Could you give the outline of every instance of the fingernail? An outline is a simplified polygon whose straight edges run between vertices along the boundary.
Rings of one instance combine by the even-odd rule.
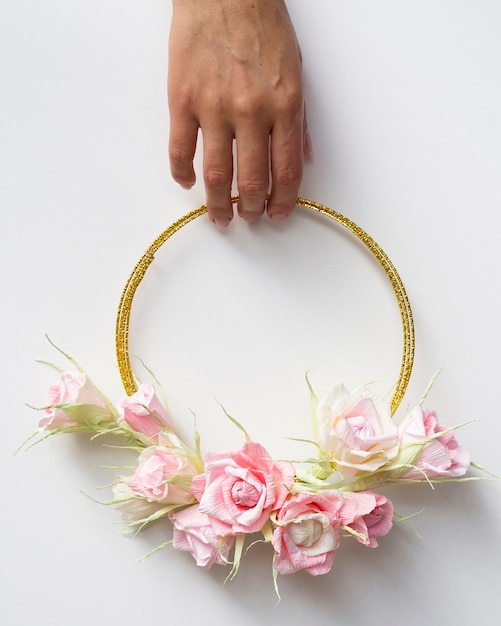
[[[228,226],[231,221],[231,219],[227,217],[218,217],[220,218],[215,218],[215,224],[220,227],[222,227],[224,228]]]
[[[194,185],[194,183],[186,184],[187,183],[182,183],[181,186],[183,189],[188,190],[192,189]]]
[[[276,223],[280,223],[284,221],[288,218],[288,214],[272,214],[269,216],[272,221]]]
[[[313,151],[312,146],[312,142],[310,134],[308,130],[307,129],[304,133],[303,144],[303,149],[304,155],[312,155]]]

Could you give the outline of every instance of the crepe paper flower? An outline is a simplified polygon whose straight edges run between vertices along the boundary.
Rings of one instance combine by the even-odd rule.
[[[248,442],[238,451],[223,453],[207,453],[205,465],[205,489],[200,500],[200,511],[208,515],[217,534],[222,536],[251,533],[260,531],[267,521],[271,512],[281,507],[294,481],[294,466],[287,462],[273,462],[264,447],[257,443]]]
[[[290,574],[302,569],[315,576],[324,574],[331,570],[334,559],[335,550],[339,547],[340,526],[339,509],[342,499],[340,494],[336,491],[327,491],[320,494],[307,493],[303,492],[290,495],[272,519],[276,527],[273,533],[272,542],[275,551],[273,566],[280,574]]]
[[[375,472],[396,456],[399,449],[399,440],[397,428],[391,419],[390,407],[388,403],[371,393],[366,387],[356,392],[349,392],[343,384],[334,388],[323,402],[319,403],[317,411],[318,421],[318,443],[325,457],[343,476],[354,477],[369,472]]]
[[[235,540],[233,536],[224,537],[217,535],[208,516],[200,511],[198,504],[179,511],[172,512],[169,516],[174,528],[172,545],[176,549],[188,552],[192,555],[198,566],[204,569],[210,569],[214,564],[227,565],[230,552]]]
[[[153,386],[148,384],[141,384],[136,393],[130,396],[122,398],[118,403],[118,421],[127,423],[130,428],[139,434],[145,435],[148,444],[158,442],[158,436],[161,431],[166,429],[173,432],[174,427],[170,418],[165,408],[158,397]]]
[[[245,553],[244,544],[249,534],[258,533],[273,547],[272,573],[278,596],[277,577],[302,570],[316,577],[330,571],[342,536],[348,536],[368,547],[377,548],[379,538],[387,534],[393,526],[394,504],[385,496],[375,491],[387,483],[461,481],[470,463],[469,455],[458,443],[454,432],[459,426],[451,428],[439,424],[435,412],[421,407],[426,395],[398,427],[392,422],[388,403],[365,388],[350,393],[343,384],[334,387],[323,402],[318,403],[308,379],[312,411],[313,440],[296,440],[315,446],[318,456],[305,459],[297,467],[290,461],[275,461],[261,444],[253,441],[240,423],[224,411],[233,424],[243,432],[246,442],[239,450],[201,454],[199,435],[195,428],[194,445],[189,448],[175,432],[172,420],[152,385],[142,384],[136,393],[119,401],[117,411],[72,358],[68,358],[77,371],[63,371],[58,382],[50,387],[39,430],[47,436],[55,433],[86,431],[96,435],[106,433],[121,438],[124,448],[137,454],[137,462],[127,470],[132,474],[118,476],[112,486],[114,498],[110,503],[120,511],[128,532],[136,533],[155,521],[168,517],[173,525],[173,537],[151,552],[167,546],[190,553],[198,566],[207,570],[215,564],[232,566],[228,579],[235,577]]]
[[[394,510],[391,501],[383,495],[371,492],[361,492],[355,493],[343,492],[343,504],[340,510],[340,516],[342,520],[343,528],[349,532],[355,539],[364,545],[373,548],[378,547],[378,543],[376,538],[386,535],[392,527],[393,523],[393,514]]]
[[[39,423],[40,432],[57,431],[98,430],[96,426],[107,423],[114,423],[116,419],[116,414],[104,396],[88,378],[85,373],[77,371],[66,371],[61,374],[59,381],[49,388],[47,405],[44,409],[44,416]]]
[[[186,505],[196,501],[190,489],[193,477],[198,473],[198,468],[184,448],[182,443],[179,439],[177,447],[155,446],[146,448],[139,456],[137,468],[132,476],[126,479],[126,483],[135,495],[140,496],[151,502]],[[170,437],[172,444],[176,443],[174,435]]]
[[[445,426],[438,424],[436,412],[417,405],[402,423],[399,428],[402,456],[410,449],[415,451],[410,465],[414,466],[401,473],[401,479],[421,480],[457,478],[463,476],[470,465],[470,457],[467,451],[460,447],[453,432]]]
[[[149,521],[154,521],[160,517],[166,516],[170,511],[165,509],[165,505],[157,502],[151,502],[144,498],[136,495],[132,489],[121,479],[117,479],[112,486],[114,498],[109,504],[114,505],[119,511],[123,520],[127,524],[126,531],[133,532],[137,532],[136,526],[144,527]]]

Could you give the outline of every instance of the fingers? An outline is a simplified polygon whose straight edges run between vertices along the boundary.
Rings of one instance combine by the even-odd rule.
[[[269,135],[268,127],[246,126],[244,130],[237,130],[236,142],[237,152],[237,181],[239,197],[238,214],[249,223],[257,220],[264,212],[269,184],[269,172],[271,163],[272,184],[271,192],[267,205],[267,213],[274,222],[282,222],[294,209],[303,170],[303,155],[311,153],[311,142],[307,128],[306,115],[302,122],[278,119]],[[233,216],[233,209],[231,199],[231,188],[233,175],[232,132],[229,127],[220,128],[210,124],[203,129],[204,177],[209,218],[220,226],[228,226]],[[187,190],[195,184],[193,161],[196,147],[199,123],[193,116],[181,116],[172,122],[169,143],[170,166],[173,178]]]
[[[190,189],[195,183],[196,178],[193,166],[193,160],[195,152],[199,125],[195,118],[190,115],[185,115],[181,114],[176,116],[171,112],[171,124],[169,140],[169,155],[171,174],[174,180],[186,189]]]
[[[270,146],[270,152],[272,183],[272,188],[267,207],[267,213],[273,221],[280,222],[290,215],[295,207],[303,172],[303,156],[305,148],[305,129],[301,114],[301,122],[279,119],[272,130]]]
[[[233,171],[232,143],[236,140],[236,164],[239,199],[238,212],[246,221],[255,221],[264,211],[271,172],[271,193],[267,205],[268,215],[279,222],[293,210],[302,176],[303,155],[312,151],[303,111],[303,95],[301,54],[290,18],[283,0],[257,0],[253,3],[217,2],[174,2],[169,45],[169,74],[168,89],[171,124],[169,150],[172,174],[175,180],[188,189],[196,182],[193,162],[199,128],[203,136],[203,165],[208,214],[211,220],[226,226],[234,216],[231,198]]]
[[[221,128],[211,125],[207,131],[202,128],[204,149],[203,163],[207,210],[210,220],[220,226],[228,226],[233,216],[233,208],[231,198],[231,189],[233,174],[233,160],[232,151],[233,133],[227,128]]]
[[[253,127],[247,127],[236,135],[237,159],[237,181],[239,197],[238,208],[238,215],[248,222],[254,222],[264,213],[266,197],[269,187],[269,128],[265,126],[260,128]]]

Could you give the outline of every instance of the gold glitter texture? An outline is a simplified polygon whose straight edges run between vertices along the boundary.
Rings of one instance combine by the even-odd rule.
[[[410,304],[402,281],[393,264],[381,247],[363,229],[341,214],[332,209],[307,199],[298,198],[296,204],[319,213],[328,217],[344,227],[360,240],[372,254],[385,272],[396,297],[402,322],[403,347],[400,371],[391,401],[391,411],[393,415],[404,397],[410,378],[413,364],[415,344],[413,319]],[[206,213],[206,206],[202,205],[186,214],[172,224],[153,241],[134,268],[123,290],[118,310],[116,324],[116,349],[118,366],[123,385],[127,394],[132,395],[137,389],[129,358],[129,328],[132,304],[135,293],[154,257],[159,248],[175,233],[195,219]],[[233,196],[232,201],[237,202],[239,196]]]

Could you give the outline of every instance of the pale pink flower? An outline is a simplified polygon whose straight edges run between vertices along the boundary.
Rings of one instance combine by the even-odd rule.
[[[191,553],[198,566],[209,570],[214,563],[224,565],[228,563],[228,556],[234,541],[234,536],[222,537],[216,534],[208,516],[200,511],[198,505],[170,513],[169,517],[174,526],[173,537],[173,548]]]
[[[144,520],[161,510],[166,505],[156,502],[150,502],[144,498],[137,495],[134,492],[126,483],[120,480],[112,485],[115,500],[114,504],[121,513],[122,519],[126,522],[131,523]]]
[[[142,384],[133,395],[123,398],[118,402],[119,412],[119,421],[124,421],[136,432],[144,435],[153,442],[157,442],[159,433],[165,428],[171,431],[175,430],[174,429],[172,422],[165,408],[158,397],[153,386],[148,384]]]
[[[345,492],[343,495],[343,503],[339,513],[343,525],[352,529],[356,534],[353,535],[356,540],[369,547],[374,548],[378,546],[377,537],[386,535],[392,527],[393,523],[393,506],[390,500],[383,495],[372,492]]]
[[[170,435],[171,446],[154,446],[146,448],[139,457],[138,466],[133,475],[125,481],[134,494],[144,498],[150,502],[158,502],[172,504],[189,504],[196,501],[190,489],[192,479],[198,472],[198,468],[185,452],[181,442],[177,440],[177,447],[175,435]]]
[[[199,474],[193,478],[191,486],[191,491],[194,496],[199,503],[201,499],[205,490],[206,484],[206,474]]]
[[[302,569],[313,575],[321,575],[326,573],[331,569],[334,558],[335,551],[339,545],[339,534],[340,522],[338,514],[341,498],[337,491],[326,491],[320,494],[301,492],[289,496],[276,515],[276,527],[273,534],[272,543],[275,550],[273,565],[280,574],[290,574]]]
[[[464,475],[470,464],[469,453],[459,446],[456,438],[453,432],[447,432],[442,435],[434,436],[448,429],[438,423],[436,412],[426,409],[418,404],[399,427],[402,449],[405,450],[406,446],[413,446],[426,441],[420,449],[418,458],[413,461],[415,468],[408,469],[400,478],[418,480],[442,478],[456,478]],[[434,438],[426,442],[428,437]]]
[[[448,432],[448,434],[431,441],[424,446],[418,459],[414,464],[416,469],[411,469],[401,476],[405,479],[423,479],[425,475],[429,479],[439,479],[456,478],[464,476],[470,464],[469,452],[458,446],[455,436]]]
[[[378,397],[374,396],[366,388],[351,394],[342,384],[333,389],[323,403],[319,404],[318,411],[319,433],[319,445],[342,474],[346,476],[356,476],[366,472],[375,472],[398,454],[399,440],[396,426],[392,422],[389,404]]]
[[[45,417],[38,423],[41,431],[76,428],[91,423],[97,424],[107,421],[113,421],[115,417],[102,395],[92,382],[88,379],[85,373],[77,371],[67,371],[62,373],[59,382],[49,387],[47,406],[44,410]]]
[[[200,500],[200,511],[209,515],[216,533],[222,536],[233,534],[251,533],[261,530],[272,511],[281,507],[294,480],[294,466],[289,462],[273,462],[267,451],[259,444],[251,442],[245,444],[241,450],[224,453],[208,453],[205,465],[205,489]]]

